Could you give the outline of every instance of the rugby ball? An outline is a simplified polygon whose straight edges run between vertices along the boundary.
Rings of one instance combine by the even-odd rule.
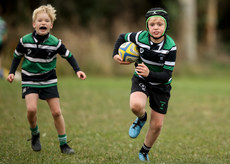
[[[126,42],[122,44],[119,48],[118,52],[121,57],[124,60],[122,61],[135,62],[139,59],[139,53],[137,45],[132,42]]]

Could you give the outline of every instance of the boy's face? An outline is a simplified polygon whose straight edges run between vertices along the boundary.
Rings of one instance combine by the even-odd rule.
[[[36,17],[33,23],[33,27],[35,30],[37,34],[41,35],[45,35],[49,33],[53,26],[53,25],[50,18],[47,13],[43,12],[38,12],[40,13],[37,13]]]
[[[156,38],[157,38],[163,35],[163,34],[165,30],[166,25],[164,19],[160,17],[153,17],[149,19],[148,24],[149,31],[152,36]]]

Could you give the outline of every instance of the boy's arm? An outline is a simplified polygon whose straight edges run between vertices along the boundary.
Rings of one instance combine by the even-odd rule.
[[[120,34],[114,45],[114,48],[112,57],[114,58],[114,56],[118,54],[119,47],[124,43],[128,41],[132,42],[136,44],[136,38],[137,32],[132,32],[130,33]]]
[[[25,48],[23,47],[20,41],[19,41],[17,46],[14,52],[14,56],[11,66],[9,74],[15,74],[15,73],[20,62],[22,57],[23,57],[25,52],[26,52]]]
[[[60,44],[62,45],[59,47],[57,51],[61,56],[62,57],[66,59],[67,60],[74,70],[76,72],[80,71],[80,67],[79,67],[77,62],[76,60],[70,51],[66,48],[64,44]]]
[[[71,57],[67,58],[67,60],[74,70],[76,72],[80,71],[80,67],[79,67],[77,62],[73,55]]]
[[[147,79],[149,81],[155,81],[164,82],[168,82],[172,76],[172,73],[175,65],[176,57],[176,50],[171,50],[167,56],[163,67],[163,71],[161,72],[156,72],[150,71],[148,76]]]
[[[21,58],[18,58],[14,57],[12,62],[9,74],[15,74],[16,71],[19,64],[21,60]]]
[[[152,81],[164,83],[168,82],[169,80],[172,76],[172,71],[165,69],[164,68],[162,72],[156,72],[150,71],[148,77],[147,75],[147,79],[150,83]]]
[[[14,79],[15,73],[20,62],[21,58],[17,58],[15,56],[12,62],[9,74],[7,78],[7,80],[11,83],[12,83]]]
[[[118,54],[118,50],[121,44],[122,44],[127,41],[125,39],[125,34],[120,34],[114,45],[113,56],[111,57],[113,57]]]
[[[67,58],[66,59],[72,67],[73,68],[75,72],[78,77],[79,78],[83,80],[85,80],[87,76],[86,75],[85,73],[80,70],[80,67],[79,67],[77,62],[73,55],[67,50],[63,44],[60,46],[59,53],[63,58]]]
[[[121,56],[118,55],[118,52],[120,45],[124,43],[125,41],[126,43],[125,36],[127,34],[120,34],[120,35],[116,41],[114,46],[113,55],[112,54],[113,59],[119,63],[119,64],[123,64],[126,65],[131,64],[131,62],[127,62],[122,60]]]

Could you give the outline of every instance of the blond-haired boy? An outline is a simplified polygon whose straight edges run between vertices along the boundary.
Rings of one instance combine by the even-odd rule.
[[[34,10],[32,18],[33,22],[32,23],[33,28],[35,29],[34,32],[26,35],[21,38],[16,48],[14,53],[14,57],[9,74],[7,79],[11,84],[13,81],[15,72],[22,58],[24,57],[22,65],[22,98],[24,98],[26,103],[27,113],[27,118],[29,122],[32,136],[31,143],[32,149],[35,151],[41,151],[40,134],[37,123],[37,106],[38,98],[46,100],[50,108],[54,121],[55,126],[57,130],[60,147],[62,153],[67,154],[73,154],[74,150],[68,146],[67,141],[67,135],[66,135],[64,119],[62,115],[59,100],[59,95],[57,87],[56,64],[57,54],[59,54],[68,61],[73,68],[77,76],[82,80],[86,79],[86,74],[80,70],[76,60],[72,54],[64,45],[61,41],[54,36],[50,34],[50,30],[53,28],[53,24],[56,18],[56,12],[55,8],[50,5],[44,5]]]
[[[150,124],[143,145],[138,154],[140,161],[149,161],[148,153],[160,134],[163,124],[164,118],[167,112],[171,89],[172,75],[176,60],[176,45],[173,39],[168,35],[166,33],[168,29],[169,19],[168,13],[162,8],[156,7],[158,8],[152,8],[145,14],[146,24],[146,30],[136,32],[132,32],[124,34],[120,34],[114,46],[113,59],[120,64],[130,64],[130,62],[123,61],[121,57],[118,54],[118,50],[121,44],[128,41],[135,43],[139,47],[140,56],[139,60],[135,64],[135,70],[132,78],[132,82],[130,98],[130,109],[136,117],[136,120],[131,125],[129,129],[129,136],[134,139],[140,134],[142,128],[145,124],[147,119],[146,104],[148,97],[149,99],[149,105],[151,109],[150,118]]]

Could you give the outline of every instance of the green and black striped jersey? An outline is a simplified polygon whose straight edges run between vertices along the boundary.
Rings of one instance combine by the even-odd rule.
[[[150,41],[150,39],[149,35],[147,31],[140,31],[138,32],[134,32],[123,34],[120,35],[118,39],[116,45],[115,43],[114,55],[117,54],[118,49],[120,45],[124,42],[129,41],[134,43],[138,46],[140,54],[140,56],[139,60],[136,64],[136,65],[139,63],[143,63],[142,62],[149,68],[150,72],[149,76],[145,78],[137,74],[136,69],[134,75],[141,78],[145,79],[149,84],[154,85],[166,85],[171,83],[172,79],[172,73],[175,65],[176,57],[176,45],[172,38],[169,35],[165,34],[165,38],[162,42],[157,44]]]
[[[39,88],[53,86],[57,85],[56,67],[57,53],[67,60],[73,57],[71,52],[63,45],[61,41],[54,36],[50,34],[47,35],[45,39],[44,37],[41,42],[39,39],[43,36],[38,36],[35,32],[26,35],[21,38],[15,50],[14,54],[14,58],[20,60],[24,57],[22,65],[22,87],[37,87]],[[76,72],[80,69],[77,64],[76,60],[74,58],[74,62],[73,66],[69,61],[73,68]],[[10,70],[12,74],[16,70],[18,65],[14,66],[13,62],[11,67],[17,67]]]

